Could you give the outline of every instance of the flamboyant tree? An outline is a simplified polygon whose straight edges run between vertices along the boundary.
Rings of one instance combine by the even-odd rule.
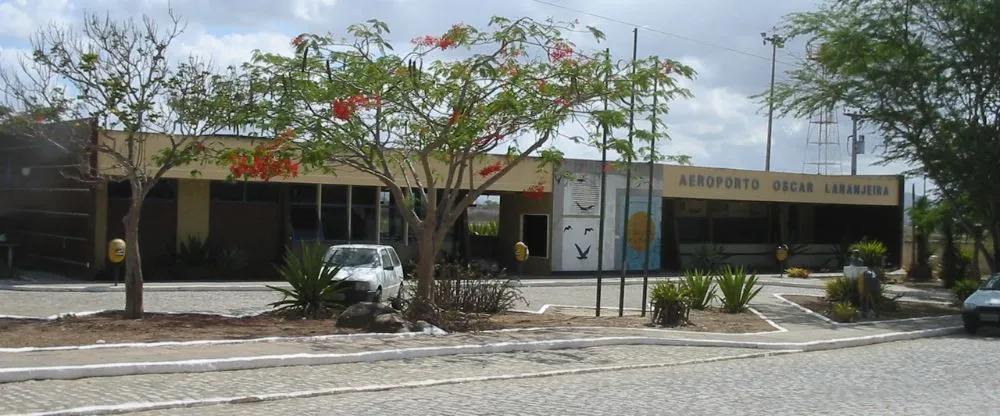
[[[605,37],[596,27],[576,28],[578,24],[494,17],[485,30],[458,23],[438,36],[422,36],[412,40],[412,49],[399,55],[386,39],[389,29],[385,23],[375,20],[348,27],[349,39],[337,39],[331,35],[303,34],[292,39],[293,55],[257,53],[244,67],[248,97],[241,119],[262,134],[296,135],[296,139],[280,146],[279,152],[294,152],[307,169],[322,169],[333,174],[346,167],[378,178],[396,201],[418,242],[417,296],[431,302],[435,262],[448,232],[464,210],[498,180],[531,155],[537,155],[546,164],[559,164],[563,153],[554,143],[558,139],[598,147],[601,128],[618,134],[609,139],[609,149],[625,157],[663,157],[647,145],[654,136],[650,123],[635,128],[633,144],[620,134],[630,124],[629,103],[634,96],[636,114],[650,113],[656,96],[659,115],[664,115],[671,99],[690,96],[675,80],[694,76],[692,69],[675,61],[651,57],[630,61],[613,61],[607,51],[583,52],[566,35]],[[254,168],[256,157],[275,158],[237,148],[223,151],[235,176],[268,177],[272,172]],[[575,137],[564,132],[570,123],[580,123],[593,133]],[[524,189],[527,197],[541,197],[547,191],[543,182]],[[662,143],[667,129],[661,124],[655,134]],[[500,158],[484,159],[495,153]]]
[[[108,181],[128,181],[131,191],[130,205],[123,219],[127,246],[125,262],[126,318],[139,318],[143,311],[143,281],[139,234],[140,212],[146,195],[169,170],[209,155],[205,143],[206,137],[225,128],[231,117],[235,78],[214,73],[206,63],[194,58],[178,61],[169,56],[171,43],[184,31],[181,21],[171,13],[169,22],[162,28],[151,18],[116,20],[88,13],[80,28],[53,26],[39,31],[32,41],[32,55],[21,59],[18,65],[0,72],[0,90],[3,94],[0,110],[0,132],[32,140],[50,140],[77,153],[81,169],[62,173],[97,186]],[[61,128],[92,123],[98,127],[97,139],[63,137]],[[155,153],[146,149],[151,134],[163,136],[166,145]],[[113,165],[101,170],[94,169],[90,159],[96,154],[106,157]]]
[[[931,178],[949,205],[967,209],[968,214],[956,218],[966,230],[979,229],[975,222],[982,221],[992,240],[992,250],[980,248],[995,272],[1000,264],[1000,173],[996,166],[1000,156],[1000,83],[996,82],[1000,69],[1000,33],[994,29],[1000,24],[1000,2],[975,0],[831,0],[815,11],[787,15],[784,27],[786,38],[805,37],[814,47],[814,58],[787,73],[787,79],[776,84],[774,97],[777,111],[782,115],[805,116],[818,109],[842,106],[861,114],[864,125],[882,134],[883,162],[903,162],[915,167],[910,173]]]

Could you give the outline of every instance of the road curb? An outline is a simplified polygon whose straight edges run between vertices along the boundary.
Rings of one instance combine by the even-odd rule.
[[[595,367],[527,373],[445,379],[430,379],[396,384],[368,385],[357,387],[339,387],[317,390],[267,394],[153,402],[137,402],[113,405],[92,406],[33,413],[32,416],[74,416],[115,414],[217,405],[254,403],[293,399],[300,399],[354,393],[377,392],[401,389],[420,388],[468,383],[588,374],[606,372],[670,367],[728,361],[741,359],[760,358],[802,352],[790,350],[713,357],[664,363],[639,364],[616,366]]]
[[[777,350],[797,350],[814,351],[870,345],[881,343],[946,335],[960,331],[962,327],[946,327],[912,331],[887,333],[848,338],[799,342],[766,342],[733,340],[643,337],[608,337],[530,341],[520,341],[449,346],[422,347],[348,353],[313,354],[309,353],[202,359],[156,362],[131,362],[62,366],[11,368],[0,369],[0,383],[6,383],[33,380],[69,380],[94,377],[109,377],[131,375],[193,373],[313,365],[326,365],[446,356],[464,354],[485,354],[586,348],[627,345],[646,345],[735,348]]]

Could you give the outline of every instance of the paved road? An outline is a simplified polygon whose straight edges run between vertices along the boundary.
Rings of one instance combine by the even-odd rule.
[[[165,410],[140,413],[144,416],[188,415],[248,415],[271,414],[321,415],[351,415],[374,411],[386,414],[466,415],[598,415],[617,414],[640,415],[904,415],[997,414],[1000,397],[996,376],[1000,371],[1000,338],[951,337],[928,339],[841,350],[660,368],[517,380],[480,382],[456,385],[340,395],[259,403]]]
[[[267,304],[280,299],[280,295],[271,292],[253,291],[226,292],[222,291],[186,291],[182,292],[147,292],[144,297],[145,309],[150,312],[206,312],[236,314],[245,314],[267,309]],[[108,309],[120,309],[124,307],[124,294],[112,292],[83,293],[79,292],[36,292],[0,290],[0,315],[45,316],[61,313],[90,311]],[[596,287],[592,286],[576,286],[572,287],[526,287],[521,290],[527,304],[520,304],[520,308],[536,309],[546,304],[593,306],[595,302]],[[820,290],[814,289],[766,286],[754,302],[774,302],[773,293],[821,294]],[[641,286],[630,285],[625,287],[625,308],[637,308],[641,306]],[[604,285],[602,293],[602,306],[614,308],[618,306],[619,290],[618,286]],[[612,310],[607,313],[617,313]]]

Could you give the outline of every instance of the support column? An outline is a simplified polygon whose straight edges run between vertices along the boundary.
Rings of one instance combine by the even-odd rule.
[[[316,208],[317,224],[315,232],[315,241],[319,242],[324,240],[323,235],[322,210],[322,184],[316,184]]]
[[[373,186],[374,190],[373,202],[375,209],[375,236],[374,240],[377,244],[381,244],[381,199],[381,186]],[[367,222],[366,227],[367,229]]]
[[[177,249],[190,236],[206,239],[209,237],[210,205],[210,181],[193,179],[178,179],[177,210]]]
[[[347,217],[346,221],[347,227],[348,244],[353,242],[352,218],[352,214],[353,206],[352,208],[353,190],[353,185],[347,185],[347,207],[346,211]]]

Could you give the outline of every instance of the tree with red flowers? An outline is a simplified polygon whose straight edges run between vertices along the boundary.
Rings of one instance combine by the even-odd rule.
[[[694,76],[692,69],[677,62],[649,56],[632,63],[614,60],[604,51],[582,51],[567,38],[569,34],[590,34],[600,42],[605,35],[594,27],[579,28],[573,23],[494,17],[484,29],[458,23],[442,34],[414,37],[410,51],[398,55],[385,38],[389,30],[385,23],[373,20],[347,28],[351,39],[341,40],[328,35],[303,34],[293,39],[294,55],[257,53],[245,67],[246,84],[256,96],[269,98],[245,107],[247,124],[261,131],[279,132],[292,127],[303,138],[295,143],[305,168],[333,172],[346,167],[377,177],[395,200],[409,202],[397,206],[417,237],[420,252],[417,264],[418,296],[431,302],[435,262],[448,232],[464,210],[498,180],[531,155],[538,157],[546,164],[559,164],[563,154],[554,143],[558,138],[598,147],[600,136],[566,136],[567,125],[580,122],[595,133],[601,125],[616,133],[628,125],[628,100],[635,94],[637,113],[647,113],[653,108],[654,82],[659,82],[658,105],[661,116],[672,99],[690,96],[675,80]],[[636,130],[634,147],[623,137],[611,137],[609,147],[625,157],[650,150],[640,144],[654,136],[648,127]],[[524,191],[527,197],[545,196],[544,184],[533,185]],[[477,174],[482,180],[469,190],[472,176]],[[490,153],[504,155],[499,160],[485,160]],[[661,141],[666,129],[661,125],[656,134]],[[663,63],[669,62],[671,70],[665,72]],[[414,209],[418,200],[424,209]],[[451,59],[440,59],[445,52]]]
[[[214,73],[209,66],[193,58],[178,62],[169,58],[170,44],[183,32],[183,24],[173,15],[163,28],[147,16],[137,22],[130,19],[119,21],[88,13],[79,28],[53,26],[39,31],[32,44],[32,54],[21,58],[17,66],[0,71],[0,135],[26,140],[50,143],[79,157],[79,169],[65,170],[65,175],[99,186],[108,181],[127,180],[131,190],[130,206],[123,220],[127,246],[125,262],[125,316],[138,319],[143,314],[143,281],[139,234],[140,213],[146,195],[168,171],[212,154],[205,139],[226,127],[238,97],[232,96],[235,78]],[[155,155],[145,148],[150,134],[161,134],[169,144]],[[96,154],[105,157],[115,166],[98,172],[91,162]],[[90,135],[67,135],[67,131],[97,128],[96,140]]]

